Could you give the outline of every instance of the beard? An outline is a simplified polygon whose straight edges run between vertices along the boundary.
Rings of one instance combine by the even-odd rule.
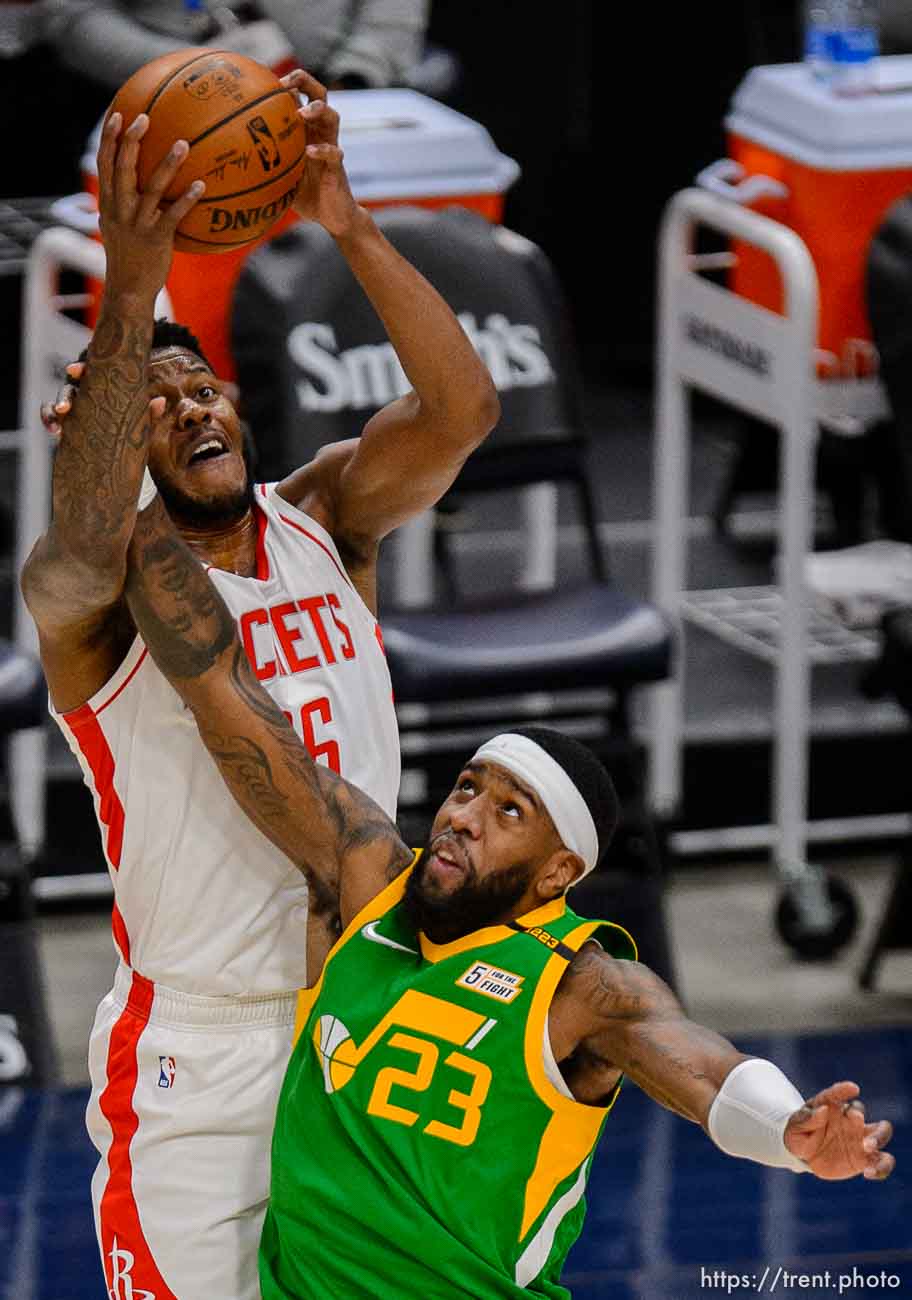
[[[166,510],[172,520],[195,527],[226,526],[238,522],[253,507],[256,464],[256,453],[251,436],[245,430],[242,447],[242,452],[246,473],[246,482],[243,488],[212,498],[199,500],[166,480],[155,482]]]
[[[186,493],[175,485],[164,480],[157,481],[156,485],[168,515],[176,522],[198,527],[210,525],[226,526],[237,522],[252,508],[254,500],[253,481],[249,475],[243,488],[214,497],[200,499]]]
[[[427,845],[407,881],[402,902],[406,915],[417,930],[423,931],[432,942],[439,944],[449,942],[497,921],[512,909],[526,891],[534,873],[534,865],[526,862],[517,863],[480,881],[471,865],[462,883],[451,893],[439,896],[432,895],[426,886],[425,875],[430,849]]]

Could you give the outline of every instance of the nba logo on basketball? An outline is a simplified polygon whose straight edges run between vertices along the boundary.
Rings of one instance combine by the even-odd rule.
[[[263,170],[268,172],[281,163],[281,155],[271,130],[263,116],[257,115],[247,121],[247,129],[252,141],[256,148]]]
[[[175,1061],[173,1057],[164,1055],[159,1057],[160,1063],[160,1073],[158,1084],[160,1088],[170,1089],[173,1085],[176,1071]]]

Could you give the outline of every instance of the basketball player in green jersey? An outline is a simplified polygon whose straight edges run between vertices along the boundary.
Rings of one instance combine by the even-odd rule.
[[[462,1300],[568,1296],[559,1281],[562,1263],[581,1226],[590,1160],[625,1073],[659,1103],[702,1125],[715,1143],[731,1155],[828,1179],[885,1178],[893,1169],[889,1122],[867,1123],[855,1083],[838,1082],[807,1100],[771,1062],[742,1055],[726,1039],[688,1020],[670,990],[635,958],[633,943],[622,929],[576,916],[566,904],[566,889],[598,863],[614,828],[616,801],[608,775],[584,745],[554,732],[530,727],[493,738],[474,753],[434,821],[426,851],[414,856],[389,819],[366,795],[311,759],[249,667],[226,606],[156,500],[139,514],[131,552],[127,599],[145,644],[189,707],[229,789],[250,817],[304,872],[326,925],[343,927],[315,986],[300,996],[297,1041],[282,1090],[273,1142],[271,1199],[259,1255],[263,1300]]]

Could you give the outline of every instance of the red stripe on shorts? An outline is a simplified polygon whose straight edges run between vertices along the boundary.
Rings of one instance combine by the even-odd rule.
[[[108,1152],[108,1179],[100,1204],[100,1223],[103,1263],[109,1296],[141,1295],[144,1291],[159,1300],[178,1300],[161,1277],[143,1232],[133,1191],[130,1146],[139,1124],[133,1104],[138,1075],[137,1047],[150,1015],[154,994],[153,982],[134,972],[127,1005],[114,1025],[110,1038],[107,1063],[107,1083],[98,1103],[111,1128],[112,1142]]]

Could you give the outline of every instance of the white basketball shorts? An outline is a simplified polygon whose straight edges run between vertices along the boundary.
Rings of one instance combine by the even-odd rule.
[[[89,1062],[92,1087],[86,1126],[101,1158],[92,1181],[94,1214],[109,1298],[117,1300],[258,1300],[257,1253],[269,1187],[270,1144],[279,1091],[291,1050],[296,993],[236,1000],[186,995],[155,984],[121,964],[112,991],[99,1006],[90,1042]]]

